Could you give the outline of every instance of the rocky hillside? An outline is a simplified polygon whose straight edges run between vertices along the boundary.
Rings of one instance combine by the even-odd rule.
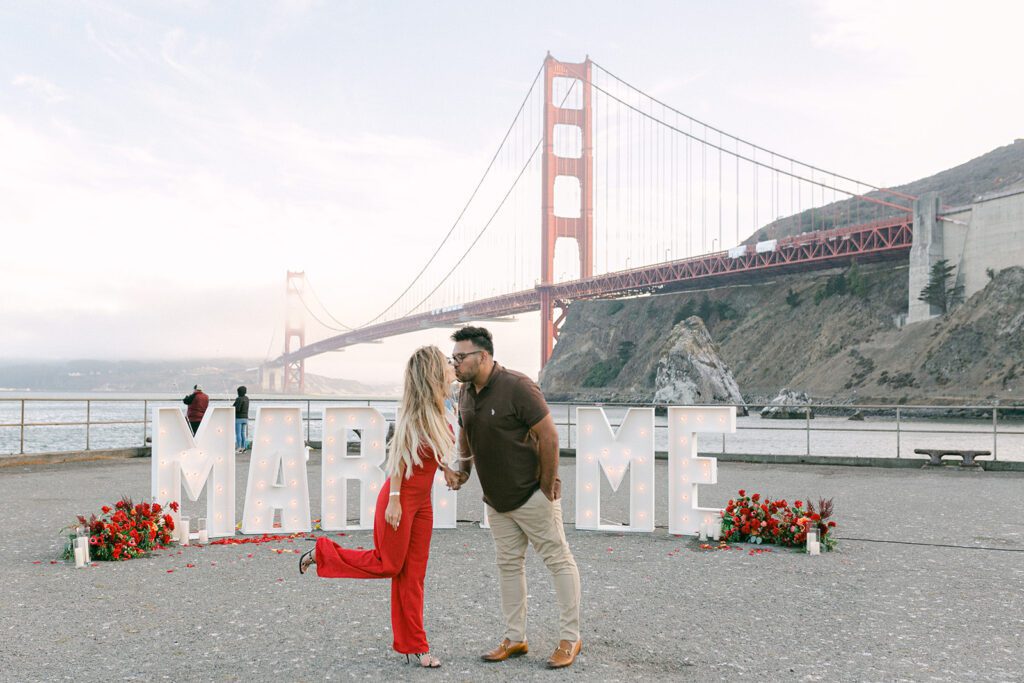
[[[881,264],[849,269],[787,276],[753,286],[733,286],[700,293],[686,292],[625,300],[580,302],[571,306],[556,349],[540,380],[543,391],[552,400],[651,402],[655,395],[659,363],[669,350],[676,326],[694,314],[702,318],[747,402],[760,403],[773,398],[783,386],[808,393],[814,400],[857,403],[924,401],[970,402],[995,399],[1014,403],[1024,390],[1024,268],[1005,269],[984,289],[946,317],[898,329],[896,321],[907,305],[907,268]]]
[[[968,204],[978,196],[1015,187],[1024,184],[1024,139],[1017,139],[1011,144],[998,148],[958,166],[892,189],[917,197],[927,192],[937,192],[945,206],[959,206]],[[747,239],[746,243],[798,234],[815,229],[831,228],[829,216],[841,216],[847,222],[866,222],[880,218],[878,205],[856,199],[847,199],[815,209],[813,215],[810,210],[781,219],[765,226]],[[889,200],[894,199],[889,193],[873,191],[866,196]]]

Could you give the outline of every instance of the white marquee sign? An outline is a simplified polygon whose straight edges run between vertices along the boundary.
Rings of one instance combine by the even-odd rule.
[[[614,435],[603,409],[579,407],[577,411],[578,434],[579,438],[576,468],[576,528],[581,529],[592,529],[649,532],[654,530],[655,495],[654,442],[654,408],[630,408],[619,428]],[[613,491],[617,492],[628,468],[630,472],[630,526],[600,524],[600,505],[601,473],[607,478]]]
[[[151,487],[152,498],[166,508],[168,503],[181,500],[182,483],[189,500],[197,501],[203,488],[207,488],[207,515],[208,533],[210,537],[232,536],[235,532],[235,465],[234,442],[234,409],[230,407],[213,407],[206,412],[194,437],[179,408],[153,408],[153,421]],[[178,526],[180,515],[169,510]]]
[[[381,468],[386,458],[386,439],[388,423],[377,409],[370,407],[328,407],[323,409],[323,427],[321,497],[321,525],[324,530],[353,530],[373,528],[376,500],[382,486],[386,486],[386,475]],[[351,526],[347,522],[347,484],[349,480],[359,481],[359,523]],[[357,455],[348,455],[348,432],[358,432],[360,448]]]
[[[576,461],[576,526],[582,530],[653,531],[655,522],[654,409],[630,409],[614,434],[602,408],[578,407],[579,443]],[[153,408],[152,498],[164,505],[180,498],[182,483],[189,499],[196,502],[205,486],[207,493],[207,522],[211,538],[235,534],[235,467],[233,407],[210,407],[194,438],[178,408]],[[309,532],[312,528],[302,416],[298,407],[261,406],[257,410],[242,522],[242,534]],[[321,525],[324,530],[373,529],[376,496],[387,483],[382,467],[385,460],[387,420],[372,407],[328,407],[323,410],[324,431],[321,488]],[[698,506],[698,486],[717,483],[717,460],[696,455],[698,433],[731,433],[736,431],[736,415],[734,407],[673,407],[668,410],[669,502],[669,533],[695,535],[703,524],[716,522],[721,510]],[[628,527],[600,525],[600,487],[603,475],[616,493],[629,470],[630,519]],[[432,488],[435,528],[456,528],[457,493],[448,489],[439,470]],[[359,525],[347,526],[347,481],[360,481]],[[347,453],[349,431],[359,432],[360,452],[352,457]],[[486,506],[481,526],[487,527]]]
[[[711,524],[719,517],[721,510],[716,508],[703,508],[698,505],[698,487],[702,484],[717,484],[717,459],[709,457],[697,457],[697,433],[734,433],[736,429],[736,408],[731,407],[672,407],[668,409],[669,467],[669,534],[697,535],[702,524]]]
[[[257,411],[242,523],[242,534],[311,532],[311,523],[306,461],[307,451],[304,440],[301,410],[297,407],[261,407]],[[275,527],[276,520],[280,526]]]

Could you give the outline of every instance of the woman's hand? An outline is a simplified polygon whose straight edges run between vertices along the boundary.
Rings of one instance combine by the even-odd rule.
[[[385,521],[397,531],[401,520],[402,512],[401,504],[398,496],[392,496],[389,500],[385,513]]]

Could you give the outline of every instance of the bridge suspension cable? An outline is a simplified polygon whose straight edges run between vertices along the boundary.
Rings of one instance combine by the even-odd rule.
[[[513,119],[482,175],[454,222],[426,262],[409,284],[395,299],[378,314],[362,326],[367,326],[383,318],[417,283],[438,255],[462,220],[490,172],[514,129],[530,98],[543,69],[543,63],[535,75],[528,90]],[[431,292],[436,291],[437,287]]]
[[[462,254],[433,288],[416,303],[409,308],[404,315],[409,315],[413,313],[444,285],[468,256],[491,226],[494,220],[502,209],[530,166],[544,142],[544,138],[542,134],[533,147],[526,161],[522,164],[511,185],[505,193],[490,216]],[[573,81],[562,98],[559,106],[563,105],[576,88],[577,83]]]
[[[307,275],[305,279],[305,286],[310,292],[320,308],[338,327],[335,327],[326,323],[318,317],[310,307],[304,297],[304,291],[300,291],[298,298],[306,312],[316,320],[320,325],[329,330],[341,332],[346,331],[351,331],[357,328],[349,326],[335,318],[317,294],[310,281]]]
[[[884,188],[812,165],[763,147],[720,129],[681,111],[644,91],[618,76],[593,60],[593,65],[616,81],[662,107],[702,127],[707,131],[711,131],[757,150],[793,164],[798,164],[813,171],[869,188],[873,191],[886,193],[904,199],[913,200],[917,197],[888,188]],[[591,86],[628,107],[664,125],[668,125],[658,119],[643,112],[591,82]],[[728,154],[744,158],[720,146],[711,144],[709,145]],[[690,133],[678,130],[676,131],[693,138]],[[809,180],[794,174],[794,179]],[[779,170],[760,162],[763,167]],[[758,164],[754,159],[744,159]],[[705,138],[702,143],[709,146]],[[906,209],[907,207],[897,206],[897,208]]]

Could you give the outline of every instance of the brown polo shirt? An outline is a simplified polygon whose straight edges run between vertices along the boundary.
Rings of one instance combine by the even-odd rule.
[[[459,423],[467,438],[472,462],[463,463],[462,470],[467,471],[475,464],[483,492],[483,500],[497,512],[508,512],[522,506],[540,486],[538,445],[528,431],[550,413],[539,386],[524,374],[503,368],[496,362],[487,384],[478,392],[471,382],[463,384],[459,399]]]

